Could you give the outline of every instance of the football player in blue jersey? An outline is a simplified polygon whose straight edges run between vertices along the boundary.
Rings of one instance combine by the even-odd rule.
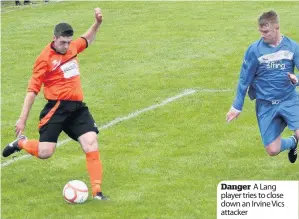
[[[274,156],[283,151],[288,150],[288,157],[290,162],[293,163],[297,160],[297,147],[299,136],[299,96],[296,90],[299,76],[294,74],[294,68],[299,69],[299,45],[295,41],[280,33],[279,19],[277,13],[272,10],[262,14],[258,20],[258,28],[262,38],[250,45],[245,54],[244,60],[242,65],[235,99],[226,117],[227,123],[237,118],[241,113],[247,90],[251,100],[256,99],[256,114],[262,140],[266,150],[270,156]],[[287,125],[290,130],[294,131],[294,135],[288,138],[282,138],[281,134]]]

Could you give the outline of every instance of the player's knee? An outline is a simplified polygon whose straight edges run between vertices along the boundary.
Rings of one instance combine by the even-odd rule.
[[[38,157],[41,159],[46,159],[50,158],[53,154],[54,153],[48,150],[42,150],[40,151],[39,152]]]
[[[280,150],[278,148],[270,146],[269,146],[265,148],[267,149],[266,150],[269,156],[275,156],[280,153]]]
[[[53,154],[43,151],[41,152],[39,152],[38,157],[38,158],[43,159],[47,159],[51,157],[52,155]]]
[[[41,159],[46,159],[50,158],[53,154],[55,150],[55,147],[49,147],[43,148],[45,147],[40,147],[38,153],[38,157]]]
[[[84,150],[87,152],[91,151],[95,151],[98,150],[98,145],[97,138],[96,136],[92,138],[87,141],[85,147],[84,145]]]
[[[278,153],[279,152],[273,151],[267,151],[268,155],[271,156],[276,156]]]
[[[98,143],[97,134],[93,132],[89,132],[79,137],[79,141],[81,144],[83,149],[86,153],[89,152],[98,150]]]

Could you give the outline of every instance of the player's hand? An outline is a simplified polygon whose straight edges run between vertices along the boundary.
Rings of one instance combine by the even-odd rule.
[[[298,83],[298,79],[295,74],[288,73],[288,76],[291,81],[291,83],[295,85],[296,84]]]
[[[94,10],[95,14],[95,18],[97,23],[100,24],[102,23],[102,17],[103,19],[102,13],[100,8],[95,8]]]
[[[25,120],[20,118],[21,119],[18,119],[15,125],[15,132],[17,137],[18,137],[22,134],[24,130],[26,125],[26,121]]]
[[[231,108],[227,114],[226,115],[226,120],[228,123],[235,119],[237,119],[241,112],[237,110],[232,107]]]

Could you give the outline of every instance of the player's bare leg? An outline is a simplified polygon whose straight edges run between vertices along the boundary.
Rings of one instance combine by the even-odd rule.
[[[280,136],[276,138],[273,142],[266,146],[266,150],[269,155],[271,156],[275,156],[279,154],[280,153],[281,145],[281,136]]]
[[[295,163],[295,162],[297,158],[297,147],[298,141],[297,134],[299,134],[297,130],[295,135],[288,138],[283,138],[282,140],[281,136],[277,137],[273,142],[266,146],[266,150],[267,152],[270,156],[274,156],[278,155],[281,151],[288,150],[289,150],[288,156],[289,160],[291,163]]]

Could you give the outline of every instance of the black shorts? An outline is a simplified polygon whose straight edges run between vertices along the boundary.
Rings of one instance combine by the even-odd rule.
[[[39,142],[57,142],[59,136],[62,130],[71,138],[77,141],[80,136],[88,132],[92,131],[98,134],[99,132],[95,122],[86,105],[86,104],[80,101],[49,100],[40,114],[40,118],[39,129],[40,137]]]

